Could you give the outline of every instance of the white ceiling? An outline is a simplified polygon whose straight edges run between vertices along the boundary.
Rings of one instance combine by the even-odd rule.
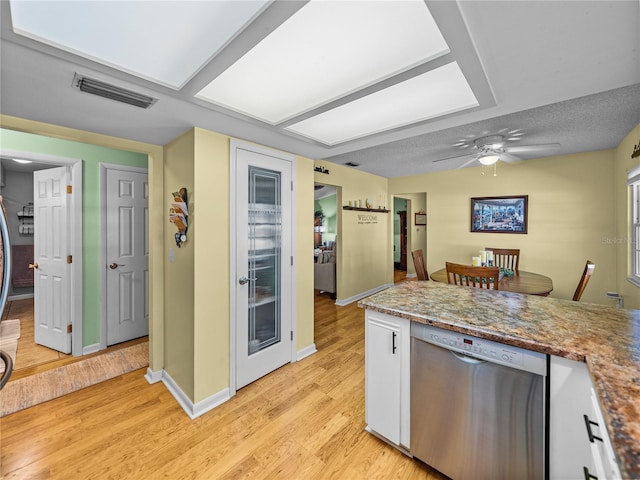
[[[165,144],[194,126],[209,129],[316,159],[325,159],[342,164],[349,161],[361,164],[357,169],[390,177],[457,168],[466,160],[432,161],[464,153],[459,146],[481,136],[516,130],[523,134],[512,145],[560,143],[558,149],[519,156],[525,158],[613,148],[640,120],[640,2],[636,1],[425,1],[448,47],[449,53],[425,54],[422,62],[398,69],[328,101],[315,102],[272,124],[198,97],[199,93],[229,70],[279,26],[306,6],[306,2],[274,1],[265,6],[253,1],[257,14],[246,24],[238,20],[217,45],[212,39],[213,56],[203,65],[193,60],[193,70],[172,81],[162,81],[111,60],[97,61],[13,32],[9,2],[0,2],[1,33],[0,113],[155,144]],[[433,117],[420,110],[417,93],[404,104],[393,92],[453,62],[457,62],[479,105]],[[76,72],[160,99],[147,111],[83,93],[71,86]],[[340,129],[334,126],[333,141],[308,139],[313,124],[327,118],[329,126],[347,117],[343,113],[378,96],[388,96],[391,105],[404,105],[395,113],[381,107]],[[185,34],[184,22],[174,14],[175,28],[169,28],[155,40],[158,46],[150,65],[167,69],[163,46],[181,43]],[[113,16],[103,36],[117,44],[125,28],[123,16]],[[284,54],[278,66],[268,72],[273,79],[290,66],[302,68],[302,63]],[[298,99],[300,91],[312,97],[324,83],[315,88],[308,81],[291,90]],[[151,7],[188,5],[192,2],[133,2]],[[324,72],[328,80],[350,70],[349,64]],[[225,11],[245,2],[216,1],[209,3]],[[352,57],[353,69],[371,64],[364,54]],[[394,115],[415,108],[412,121],[392,120]],[[147,20],[135,25],[142,39],[154,22]],[[327,37],[332,33],[331,16],[320,23]],[[96,2],[117,12],[124,2]],[[129,40],[125,47],[134,52],[143,42]],[[367,2],[348,2],[359,7],[366,18]],[[49,0],[47,6],[79,4]],[[378,44],[373,52],[382,58],[384,49]],[[315,48],[320,56],[326,53],[320,41]],[[244,87],[233,93],[240,98],[250,87]],[[367,135],[369,124],[380,133]],[[65,28],[82,31],[73,22]],[[301,43],[300,34],[289,41]],[[213,9],[207,15],[220,17]],[[208,56],[198,50],[199,59]],[[266,73],[257,70],[256,79]],[[95,3],[84,0],[83,7]],[[248,104],[259,104],[259,97]]]

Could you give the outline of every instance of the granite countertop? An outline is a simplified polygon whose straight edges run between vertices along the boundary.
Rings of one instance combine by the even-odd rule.
[[[628,310],[600,305],[505,292],[497,292],[427,281],[421,282],[405,282],[361,300],[357,305],[368,309],[531,350],[574,360],[586,362],[598,395],[609,434],[616,453],[623,478],[640,478],[640,310]]]

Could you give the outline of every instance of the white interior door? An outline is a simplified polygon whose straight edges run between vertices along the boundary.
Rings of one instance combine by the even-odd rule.
[[[34,172],[34,264],[34,335],[36,343],[65,353],[71,353],[71,334],[68,328],[71,323],[70,302],[70,264],[68,263],[69,217],[67,195],[67,187],[70,175],[67,167],[58,167]]]
[[[148,260],[148,177],[146,173],[124,169],[108,168],[106,174],[106,265],[107,275],[106,287],[107,345],[112,345],[143,336],[148,335],[148,285],[149,281]]]
[[[236,151],[236,256],[235,260],[236,356],[236,387],[240,388],[291,361],[293,336],[292,323],[292,234],[293,230],[292,211],[292,164],[289,160],[239,147]]]

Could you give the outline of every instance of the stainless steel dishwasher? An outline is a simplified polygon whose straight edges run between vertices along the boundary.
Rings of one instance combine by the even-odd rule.
[[[474,479],[541,479],[545,477],[545,379],[547,372],[546,355],[418,323],[411,322],[411,421],[410,450],[412,455],[455,480]]]

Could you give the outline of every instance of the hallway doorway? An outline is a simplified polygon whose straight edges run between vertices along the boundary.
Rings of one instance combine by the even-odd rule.
[[[409,231],[407,227],[408,213],[410,210],[410,202],[405,198],[394,197],[393,201],[394,235],[394,253],[394,270],[398,270],[407,272],[408,268],[408,263],[407,265],[409,238],[408,240]]]
[[[317,183],[314,186],[314,288],[316,293],[328,295],[333,300],[337,299],[338,285],[338,218],[338,187]]]
[[[0,149],[0,159],[3,176],[1,191],[7,211],[18,215],[8,215],[9,236],[13,258],[12,265],[13,271],[7,301],[34,299],[33,331],[36,323],[56,334],[54,343],[51,337],[41,335],[44,330],[40,329],[36,337],[40,343],[77,356],[82,355],[82,312],[83,266],[82,261],[83,161],[78,159],[4,149]],[[43,210],[56,209],[56,222],[39,219]],[[46,179],[42,182],[35,182],[44,175],[54,171],[61,172],[57,182]],[[43,279],[55,281],[56,285],[50,293],[43,290]],[[39,238],[44,240],[47,249],[39,247]],[[61,302],[52,294],[53,290],[63,297]],[[43,254],[47,259],[46,263],[37,257]],[[39,224],[50,227],[39,231]],[[49,251],[53,244],[60,250]]]

